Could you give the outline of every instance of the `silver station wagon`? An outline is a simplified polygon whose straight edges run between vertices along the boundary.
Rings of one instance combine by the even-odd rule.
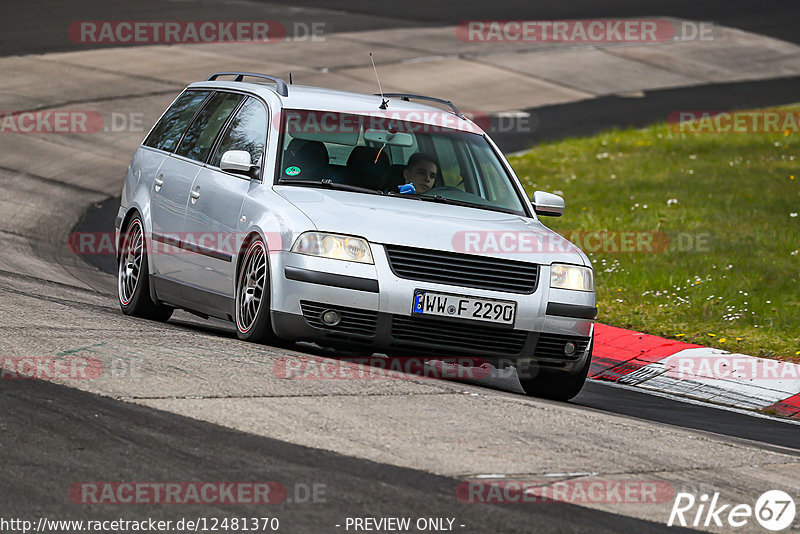
[[[498,368],[514,366],[527,394],[565,400],[577,395],[585,381],[590,364],[596,307],[592,266],[584,253],[540,223],[538,216],[561,216],[565,206],[561,197],[537,190],[529,201],[512,168],[485,131],[446,100],[402,93],[367,95],[289,84],[274,76],[227,71],[187,86],[160,118],[135,153],[126,176],[117,218],[118,294],[124,314],[164,321],[178,308],[200,315],[232,321],[240,339],[258,342],[304,341],[362,352],[426,358],[478,357]]]

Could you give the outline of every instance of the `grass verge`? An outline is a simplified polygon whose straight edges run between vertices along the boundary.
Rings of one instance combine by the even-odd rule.
[[[674,125],[658,124],[645,129],[614,130],[586,138],[573,138],[541,145],[527,153],[509,159],[529,193],[539,189],[564,195],[568,208],[563,218],[543,218],[544,223],[579,245],[589,254],[595,269],[600,322],[721,349],[800,363],[800,146],[798,131],[778,133],[680,133]],[[800,104],[782,109],[800,113]]]

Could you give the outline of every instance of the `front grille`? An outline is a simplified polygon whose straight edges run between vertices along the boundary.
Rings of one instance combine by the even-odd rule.
[[[364,311],[359,309],[308,301],[299,301],[304,318],[309,325],[313,327],[337,333],[360,336],[374,336],[376,331],[377,321],[377,312]],[[333,310],[338,311],[341,315],[341,320],[337,325],[333,326],[325,324],[321,319],[321,314],[327,310]]]
[[[445,353],[447,349],[454,349],[459,351],[513,354],[517,354],[521,352],[528,336],[527,332],[474,324],[468,324],[430,318],[421,319],[396,315],[392,319],[392,337],[398,345],[415,344],[420,344],[443,347]]]
[[[533,293],[536,289],[539,271],[539,265],[529,263],[484,256],[398,246],[386,245],[385,248],[391,269],[399,277],[407,279],[492,290],[526,294]]]
[[[545,358],[574,360],[579,358],[585,351],[589,343],[590,338],[584,337],[570,336],[546,333],[540,333],[534,352],[534,356],[540,358]],[[564,352],[564,345],[571,340],[576,346],[575,352],[570,356],[566,356]]]

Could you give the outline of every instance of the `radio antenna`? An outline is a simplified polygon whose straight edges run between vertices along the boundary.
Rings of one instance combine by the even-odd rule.
[[[293,73],[289,72],[289,83],[291,86],[292,82],[292,74]]]
[[[388,101],[384,98],[383,93],[374,60],[372,53],[369,53],[374,72],[375,72],[376,78],[379,88],[379,90],[382,102],[379,108],[385,110],[388,106]]]

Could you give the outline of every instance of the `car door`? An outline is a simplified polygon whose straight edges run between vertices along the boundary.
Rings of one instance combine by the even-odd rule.
[[[268,114],[266,106],[257,98],[248,97],[226,126],[206,166],[198,174],[192,187],[192,192],[199,192],[199,198],[193,198],[187,208],[185,234],[196,237],[199,253],[192,255],[189,276],[195,286],[205,293],[200,298],[211,298],[224,303],[232,314],[233,307],[235,265],[233,261],[237,233],[244,224],[240,221],[241,209],[245,196],[261,182],[246,175],[220,170],[221,155],[230,150],[243,150],[250,153],[252,163],[259,167],[263,164],[268,125]]]
[[[209,157],[220,131],[246,96],[238,93],[225,91],[217,91],[208,98],[201,109],[194,117],[175,151],[175,157],[191,162],[197,169],[191,180],[184,199],[184,209],[198,202],[200,198],[211,194],[195,184],[198,173],[202,172],[206,161]],[[182,304],[202,312],[202,306],[192,306],[192,302],[198,302],[198,266],[204,254],[214,254],[213,248],[201,245],[207,240],[186,229],[185,211],[180,230],[180,297]],[[207,298],[200,298],[201,303],[208,304]]]
[[[150,186],[151,191],[150,214],[152,237],[151,247],[152,255],[153,275],[164,278],[175,279],[180,277],[181,267],[181,255],[179,249],[174,246],[179,243],[184,224],[185,211],[191,185],[200,167],[188,160],[174,156],[174,152],[178,146],[185,131],[195,115],[212,92],[207,90],[202,91],[192,90],[180,95],[155,126],[145,141],[145,146],[169,153],[153,176]],[[163,288],[158,295],[168,301],[174,302],[178,295]]]

